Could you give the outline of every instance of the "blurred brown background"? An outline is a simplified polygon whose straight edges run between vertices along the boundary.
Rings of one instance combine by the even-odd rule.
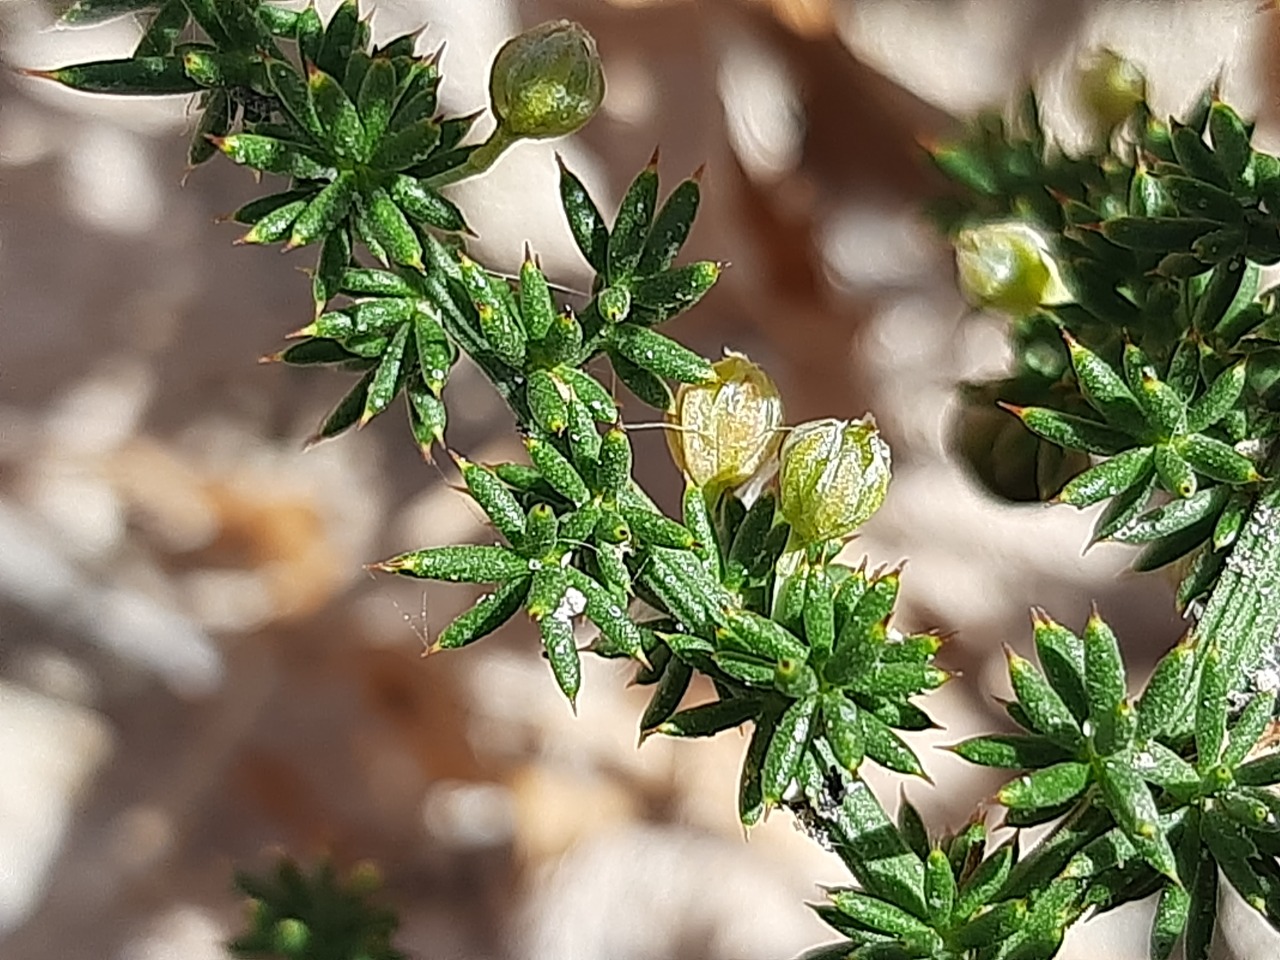
[[[742,739],[634,745],[645,692],[626,688],[626,666],[589,661],[578,718],[571,716],[522,624],[463,654],[420,660],[422,644],[472,599],[467,589],[368,579],[360,565],[406,548],[486,537],[476,511],[418,456],[398,415],[303,454],[300,443],[342,390],[341,376],[255,365],[310,309],[302,255],[231,247],[235,229],[212,222],[255,194],[249,173],[216,159],[181,185],[187,110],[180,100],[126,101],[80,96],[0,70],[0,958],[21,960],[214,960],[241,917],[229,884],[232,865],[264,866],[274,850],[379,863],[404,922],[400,944],[419,960],[781,960],[831,937],[802,905],[845,872],[779,814],[744,841],[732,811]],[[915,739],[940,789],[913,782],[906,790],[938,829],[960,825],[997,782],[933,749],[1000,721],[1004,642],[1026,651],[1029,604],[1078,625],[1095,598],[1143,671],[1180,632],[1167,578],[1123,576],[1128,551],[1103,547],[1080,556],[1092,518],[1067,509],[1002,505],[988,498],[949,453],[958,381],[999,374],[1006,361],[1000,318],[967,315],[954,290],[949,252],[919,215],[920,203],[944,188],[915,145],[1038,75],[1050,124],[1065,143],[1080,142],[1081,123],[1068,78],[1080,52],[1106,42],[1146,68],[1158,110],[1178,111],[1222,64],[1226,96],[1275,134],[1274,17],[1252,0],[1148,3],[1069,0],[380,0],[372,26],[383,37],[426,24],[424,50],[446,39],[444,102],[457,113],[482,108],[489,57],[510,33],[553,16],[579,18],[597,37],[610,84],[603,114],[573,141],[518,146],[488,177],[456,188],[490,267],[513,268],[527,238],[559,281],[586,282],[557,206],[553,152],[559,149],[609,209],[657,143],[667,188],[706,162],[704,211],[686,253],[732,263],[715,293],[671,331],[710,355],[731,346],[766,364],[782,386],[790,420],[875,413],[895,452],[890,500],[848,552],[883,563],[909,559],[900,616],[904,627],[956,631],[944,664],[965,674],[930,701],[945,730]],[[50,9],[34,0],[0,0],[0,47],[6,64],[39,67],[127,53],[137,33],[127,19],[89,30],[54,30]],[[515,455],[507,414],[476,376],[460,369],[450,387],[451,445],[482,461]],[[1065,957],[1145,957],[1145,910],[1135,906],[1072,934]],[[677,483],[659,432],[637,432],[638,472],[672,505]],[[1276,942],[1249,917],[1232,920],[1222,956],[1272,957]],[[896,781],[871,773],[886,805],[896,804]]]

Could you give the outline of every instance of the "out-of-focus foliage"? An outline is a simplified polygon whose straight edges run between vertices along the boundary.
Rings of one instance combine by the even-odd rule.
[[[404,960],[405,956],[390,944],[399,924],[395,913],[369,901],[380,885],[376,872],[366,867],[354,871],[343,881],[329,864],[321,865],[307,875],[291,859],[283,858],[270,875],[258,876],[238,873],[235,886],[250,899],[248,929],[227,945],[233,956],[258,960]]]
[[[1207,594],[1260,486],[1274,428],[1275,295],[1258,291],[1259,268],[1280,261],[1280,159],[1251,148],[1249,125],[1209,90],[1183,122],[1153,117],[1129,64],[1109,53],[1084,75],[1105,133],[1094,150],[1072,157],[1046,141],[1032,94],[1012,124],[992,115],[978,120],[959,140],[931,151],[936,162],[958,181],[965,194],[937,210],[942,225],[956,234],[961,276],[982,304],[1010,313],[1015,365],[1011,378],[969,387],[970,405],[985,407],[998,398],[1041,440],[984,444],[989,416],[970,411],[962,422],[961,449],[995,490],[1018,499],[1035,490],[1080,508],[1106,502],[1094,539],[1145,545],[1135,566],[1148,570],[1192,555],[1180,596],[1183,605]],[[1045,444],[1068,452],[1066,463],[1046,462]],[[1007,238],[1011,220],[1026,233],[1021,248]],[[1049,264],[1066,289],[1049,283]]]

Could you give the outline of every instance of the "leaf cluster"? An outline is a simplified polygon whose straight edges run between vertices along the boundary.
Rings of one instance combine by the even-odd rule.
[[[1208,89],[1183,120],[1161,121],[1141,102],[1108,142],[1074,158],[1047,142],[1030,94],[1015,125],[980,121],[958,141],[932,151],[935,161],[964,187],[968,221],[942,217],[947,226],[1010,215],[1033,223],[1047,235],[1074,299],[1069,303],[1042,307],[1014,320],[1015,373],[1009,379],[970,388],[974,402],[1000,396],[1042,443],[1093,459],[1069,460],[1071,475],[1054,479],[1055,499],[1081,507],[1107,503],[1093,537],[1146,545],[1135,566],[1149,570],[1191,555],[1179,597],[1184,606],[1211,590],[1264,476],[1276,426],[1275,292],[1258,293],[1259,268],[1279,261],[1280,160],[1251,146],[1252,127]],[[1035,444],[1022,450],[1023,470],[1045,478]],[[975,460],[987,454],[968,444]]]
[[[402,960],[407,956],[390,944],[399,924],[395,913],[370,901],[379,884],[375,875],[367,869],[359,869],[341,879],[331,865],[325,862],[307,874],[293,860],[282,858],[271,873],[261,876],[237,872],[236,888],[250,899],[248,928],[227,945],[232,956],[260,960]]]
[[[1058,877],[1104,888],[1108,897],[1099,909],[1157,892],[1158,906],[1151,937],[1151,956],[1160,960],[1169,956],[1179,937],[1184,937],[1187,958],[1206,957],[1215,921],[1217,870],[1221,871],[1244,898],[1272,922],[1280,925],[1280,865],[1277,861],[1280,801],[1272,788],[1280,778],[1276,755],[1251,757],[1273,720],[1276,693],[1256,693],[1234,717],[1229,713],[1229,672],[1216,645],[1198,653],[1189,643],[1179,644],[1160,661],[1140,696],[1129,698],[1126,674],[1116,636],[1095,612],[1080,636],[1038,612],[1033,636],[1041,668],[1010,652],[1009,671],[1015,695],[1007,710],[1023,733],[976,737],[953,747],[961,757],[981,765],[1024,771],[1000,790],[996,798],[1008,809],[1006,824],[1022,827],[1050,821],[1072,811],[1088,811],[1089,824],[1056,853]]]
[[[611,296],[603,287],[577,312],[555,301],[551,285],[529,252],[514,283],[488,271],[467,256],[457,235],[440,239],[428,230],[418,230],[422,264],[365,269],[339,257],[330,270],[323,253],[316,286],[327,294],[316,320],[296,333],[302,340],[271,358],[294,364],[324,364],[365,373],[322,425],[316,439],[329,438],[382,412],[401,391],[407,396],[411,427],[424,453],[443,439],[448,414],[441,394],[460,351],[476,362],[533,435],[587,464],[593,463],[601,440],[595,424],[617,421],[617,407],[609,391],[583,367],[605,352],[617,376],[643,400],[665,411],[672,399],[666,378],[692,383],[713,379],[710,362],[650,328],[653,323],[684,311],[710,289],[720,271],[712,262],[669,268],[690,228],[700,192],[696,180],[684,180],[658,214],[634,217],[626,237],[615,228],[612,238],[580,181],[562,165],[561,190],[570,224],[592,217],[608,249],[654,264],[624,315],[606,322],[599,306]],[[650,167],[641,174],[631,192],[657,189],[657,173]],[[659,244],[665,252],[656,260],[643,257]],[[327,304],[329,295],[342,301],[340,305]]]

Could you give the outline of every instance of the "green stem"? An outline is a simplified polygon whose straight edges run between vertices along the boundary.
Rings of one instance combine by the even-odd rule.
[[[837,853],[853,875],[867,891],[908,909],[920,916],[924,916],[924,863],[906,845],[899,830],[865,782],[844,772],[825,743],[815,742],[815,764],[806,764],[808,775],[801,773],[805,786],[805,801],[792,807],[801,820],[822,844]],[[835,781],[828,786],[823,770],[830,772]],[[840,788],[832,795],[836,782]]]
[[[1109,828],[1112,822],[1106,810],[1094,804],[1091,795],[1086,795],[1068,816],[1058,823],[1048,835],[1014,867],[999,895],[999,899],[1024,896],[1035,890],[1042,889],[1063,870],[1074,854]]]
[[[463,164],[430,177],[425,184],[432,189],[438,189],[483,173],[491,167],[505,150],[520,138],[508,132],[502,125],[498,125],[488,139],[474,149]]]
[[[1264,661],[1265,650],[1276,642],[1280,618],[1280,478],[1269,481],[1257,498],[1248,519],[1228,557],[1203,613],[1191,632],[1197,646],[1218,644],[1232,680],[1231,690],[1240,690]],[[1272,462],[1273,475],[1280,464]]]

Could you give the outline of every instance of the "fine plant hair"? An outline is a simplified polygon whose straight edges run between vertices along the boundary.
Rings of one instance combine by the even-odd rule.
[[[1103,54],[1083,75],[1099,133],[1090,149],[1069,155],[1047,138],[1033,92],[1009,114],[987,113],[927,152],[956,188],[933,212],[956,247],[961,285],[975,305],[1008,313],[1014,364],[1007,378],[963,386],[966,404],[987,414],[998,402],[1017,441],[968,454],[979,477],[1008,499],[1051,498],[1065,509],[1105,504],[1092,538],[1137,545],[1136,570],[1175,566],[1189,629],[1138,692],[1131,691],[1120,640],[1094,610],[1078,631],[1033,612],[1034,662],[1008,652],[1013,732],[974,737],[948,748],[969,762],[1010,771],[996,797],[1012,836],[997,844],[982,814],[951,834],[932,829],[905,799],[894,820],[860,775],[869,763],[910,779],[925,773],[905,734],[929,728],[928,695],[950,678],[935,662],[945,637],[894,627],[901,572],[845,564],[836,555],[886,495],[890,453],[870,418],[785,425],[781,399],[765,371],[735,353],[713,363],[657,330],[713,292],[721,265],[678,260],[700,204],[697,174],[661,194],[655,158],[635,176],[614,215],[606,218],[573,171],[560,163],[559,195],[574,241],[595,275],[589,293],[568,298],[528,250],[517,277],[492,272],[469,255],[467,218],[444,188],[485,172],[515,140],[564,136],[585,125],[603,99],[604,73],[591,36],[569,21],[542,24],[509,41],[495,57],[489,86],[496,131],[481,143],[467,140],[474,118],[442,115],[436,98],[443,58],[421,52],[412,33],[376,45],[353,0],[329,17],[260,0],[78,0],[63,16],[68,25],[133,15],[146,26],[132,58],[29,72],[86,92],[195,97],[199,119],[188,152],[192,167],[221,156],[269,176],[232,218],[247,229],[239,243],[314,249],[313,307],[272,360],[346,373],[349,386],[312,437],[324,441],[400,406],[424,457],[446,450],[450,372],[464,353],[513,411],[529,460],[482,465],[450,452],[464,485],[503,542],[419,549],[370,566],[391,575],[488,585],[489,591],[433,639],[431,652],[466,648],[520,615],[535,622],[554,683],[575,704],[583,655],[627,659],[650,694],[640,736],[701,737],[747,728],[736,814],[748,829],[779,807],[843,861],[852,879],[813,907],[839,939],[806,953],[807,960],[1036,960],[1056,956],[1071,925],[1136,899],[1155,899],[1150,956],[1205,958],[1215,931],[1220,876],[1273,925],[1280,925],[1280,755],[1269,752],[1277,687],[1276,638],[1280,609],[1280,482],[1275,449],[1280,376],[1280,289],[1259,290],[1259,268],[1280,262],[1280,160],[1251,147],[1252,126],[1209,88],[1179,120],[1152,114],[1140,74],[1114,54]],[[374,877],[284,862],[270,876],[237,878],[255,908],[231,950],[244,957],[393,959],[396,916],[373,903]],[[668,441],[686,482],[680,517],[666,517],[632,477],[632,447],[611,388],[614,381],[669,422]],[[686,693],[701,674],[717,698],[686,707]],[[579,649],[581,622],[595,626],[595,640]],[[1050,824],[1039,842],[1026,842],[1023,829]]]

